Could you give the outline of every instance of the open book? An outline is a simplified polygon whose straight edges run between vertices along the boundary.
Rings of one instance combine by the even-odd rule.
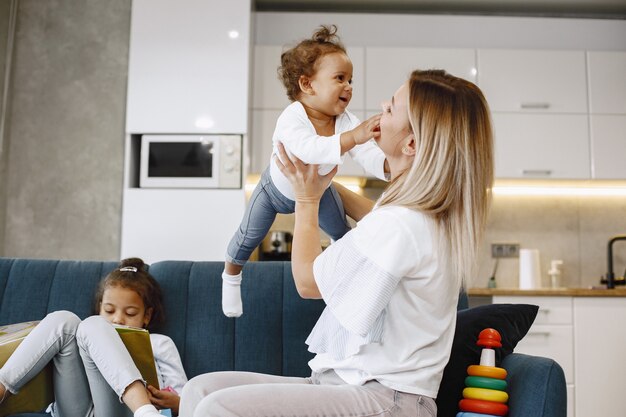
[[[54,399],[52,387],[52,367],[50,363],[44,370],[37,375],[23,387],[17,395],[8,397],[0,406],[0,417],[22,412],[36,412],[45,409]],[[4,365],[8,359],[18,346],[24,339],[36,326],[40,322],[36,321],[32,321],[8,325],[0,326],[0,367]]]
[[[160,389],[149,333],[146,329],[119,325],[114,325],[115,328],[134,361],[144,380],[150,385]]]

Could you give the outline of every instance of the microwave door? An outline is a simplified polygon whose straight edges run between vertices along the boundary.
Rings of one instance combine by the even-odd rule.
[[[141,186],[157,188],[215,188],[218,184],[219,169],[217,164],[219,141],[205,137],[165,136],[147,135],[142,140]]]

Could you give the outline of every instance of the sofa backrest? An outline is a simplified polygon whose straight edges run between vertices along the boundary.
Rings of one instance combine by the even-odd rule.
[[[250,262],[245,266],[241,293],[244,301],[244,315],[236,320],[223,315],[221,307],[222,262],[161,261],[151,265],[149,271],[162,286],[165,302],[166,322],[161,332],[171,337],[177,345],[189,378],[205,372],[224,370],[242,370],[294,376],[308,376],[310,372],[307,363],[313,356],[307,350],[304,341],[324,308],[324,303],[319,300],[303,300],[296,293],[289,262]],[[94,293],[100,280],[116,267],[117,262],[18,259],[0,258],[0,325],[41,319],[50,312],[58,310],[69,310],[84,318],[92,314]]]
[[[227,370],[250,371],[289,376],[310,376],[308,362],[312,357],[304,342],[324,308],[322,300],[304,300],[296,293],[290,262],[248,262],[244,268],[242,286],[244,316],[236,319],[224,317],[221,307],[222,262],[163,261],[152,264],[149,270],[162,287],[164,295],[166,322],[161,332],[171,337],[178,347],[188,378],[207,372]],[[93,295],[100,280],[116,267],[117,262],[18,259],[0,258],[0,325],[40,319],[52,311],[69,310],[84,318],[93,313]],[[462,296],[459,301],[459,308],[467,308],[467,298]]]

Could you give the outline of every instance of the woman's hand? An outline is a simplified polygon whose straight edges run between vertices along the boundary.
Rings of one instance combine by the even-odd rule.
[[[180,399],[179,395],[174,392],[167,390],[160,390],[154,387],[155,386],[148,385],[148,393],[149,399],[154,406],[160,409],[171,409],[174,416],[178,414]]]
[[[321,177],[318,173],[318,165],[311,164],[307,165],[295,156],[288,156],[283,145],[279,142],[277,146],[279,155],[274,157],[278,167],[283,174],[287,177],[291,184],[295,195],[295,201],[298,203],[318,203],[337,171],[337,166],[327,174]]]

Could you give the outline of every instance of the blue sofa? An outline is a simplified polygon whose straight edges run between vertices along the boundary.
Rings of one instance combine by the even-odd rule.
[[[303,300],[296,293],[289,262],[250,262],[245,266],[242,292],[245,314],[239,319],[228,319],[221,312],[221,276],[223,262],[161,261],[150,266],[150,272],[159,282],[165,294],[166,322],[162,332],[172,338],[179,349],[186,372],[189,378],[202,373],[224,370],[241,370],[292,376],[308,376],[310,372],[307,363],[312,356],[307,350],[304,341],[324,307],[323,301],[315,300]],[[0,258],[0,325],[40,319],[50,312],[63,309],[73,311],[83,319],[91,314],[95,289],[101,278],[116,267],[117,262],[21,259]],[[505,358],[502,364],[508,371],[510,417],[565,417],[565,381],[560,366],[550,359],[514,353]],[[462,297],[458,308],[467,308],[467,298]],[[27,414],[40,417],[46,414]]]

